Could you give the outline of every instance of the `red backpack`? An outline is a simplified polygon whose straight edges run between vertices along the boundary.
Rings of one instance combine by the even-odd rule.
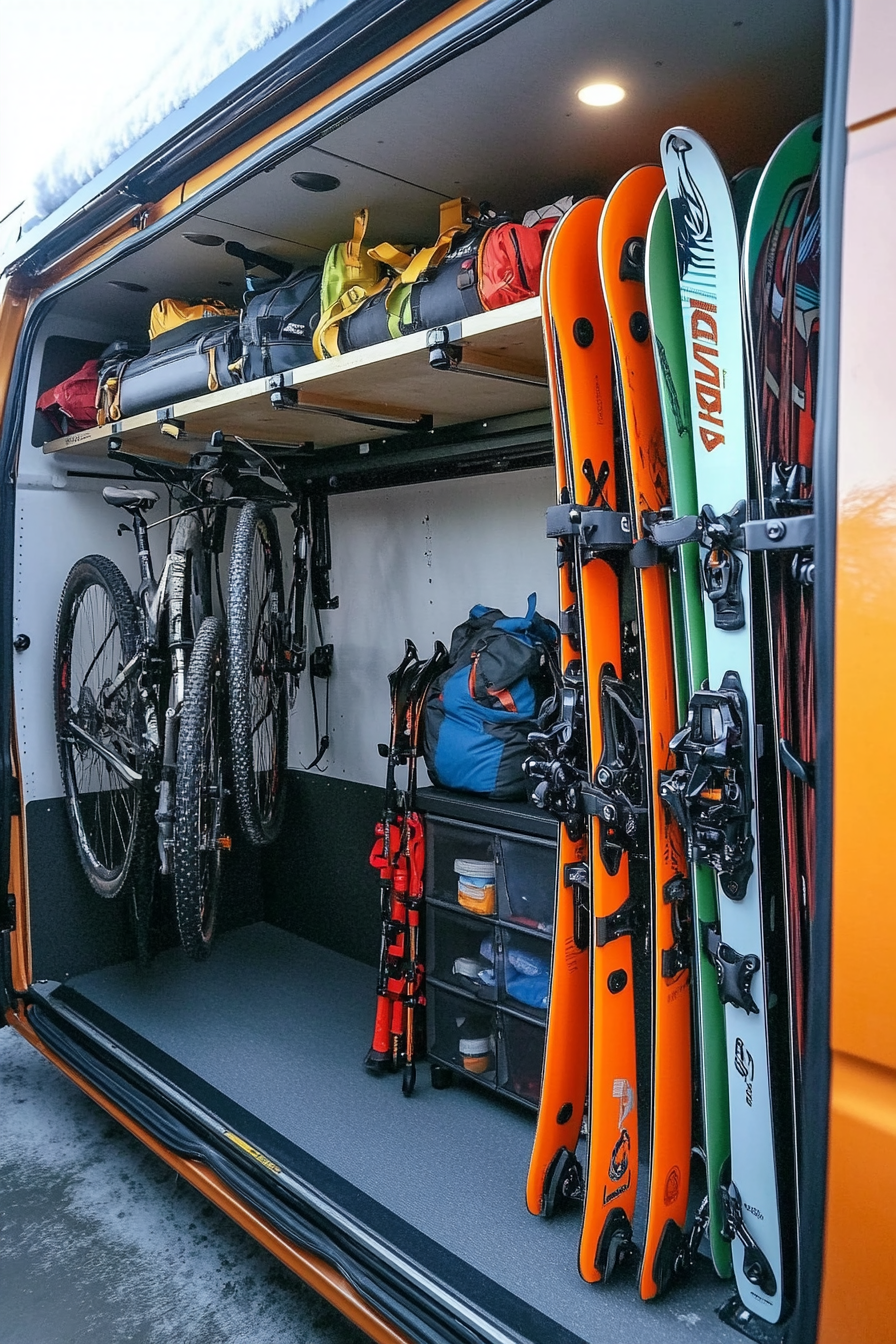
[[[42,394],[37,402],[37,409],[46,415],[57,434],[61,436],[97,426],[97,411],[96,407],[99,361],[91,358],[79,370]]]
[[[478,290],[484,309],[493,310],[539,294],[540,274],[547,237],[556,222],[554,218],[540,221],[532,227],[514,223],[504,223],[488,229],[484,236],[479,256]]]

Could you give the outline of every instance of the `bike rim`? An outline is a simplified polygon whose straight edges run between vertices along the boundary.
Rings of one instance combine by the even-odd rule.
[[[104,586],[93,582],[84,588],[73,604],[69,637],[62,652],[59,669],[59,690],[62,700],[64,730],[61,735],[67,796],[81,848],[102,881],[114,882],[128,864],[136,827],[139,786],[126,781],[95,749],[74,738],[68,726],[72,723],[90,732],[100,743],[116,752],[133,769],[140,771],[142,748],[139,707],[135,704],[133,683],[128,682],[109,699],[106,691],[126,661],[119,624],[112,600]]]

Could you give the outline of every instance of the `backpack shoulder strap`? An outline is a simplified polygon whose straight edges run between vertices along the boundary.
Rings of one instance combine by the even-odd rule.
[[[321,315],[313,335],[312,342],[315,355],[319,360],[339,355],[338,342],[338,324],[359,309],[367,299],[379,293],[391,283],[387,276],[371,288],[360,285],[352,286]]]

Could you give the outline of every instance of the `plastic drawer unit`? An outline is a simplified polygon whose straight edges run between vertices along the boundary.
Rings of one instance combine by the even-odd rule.
[[[419,796],[426,838],[425,901],[427,968],[427,1043],[434,1087],[448,1086],[455,1073],[534,1108],[538,1105],[544,1046],[547,998],[552,948],[556,853],[556,823],[527,803],[489,803],[470,796],[427,788]]]

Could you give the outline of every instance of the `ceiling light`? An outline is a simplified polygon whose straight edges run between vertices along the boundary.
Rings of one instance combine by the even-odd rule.
[[[341,185],[340,181],[337,177],[322,173],[306,171],[301,171],[291,174],[291,180],[296,186],[308,191],[319,193],[333,191]]]
[[[224,239],[214,234],[198,233],[188,232],[181,235],[188,241],[199,246],[210,247],[218,247],[223,245]]]
[[[610,106],[619,102],[625,97],[625,90],[619,86],[611,83],[596,83],[585,86],[577,91],[579,100],[589,106],[603,107]]]

